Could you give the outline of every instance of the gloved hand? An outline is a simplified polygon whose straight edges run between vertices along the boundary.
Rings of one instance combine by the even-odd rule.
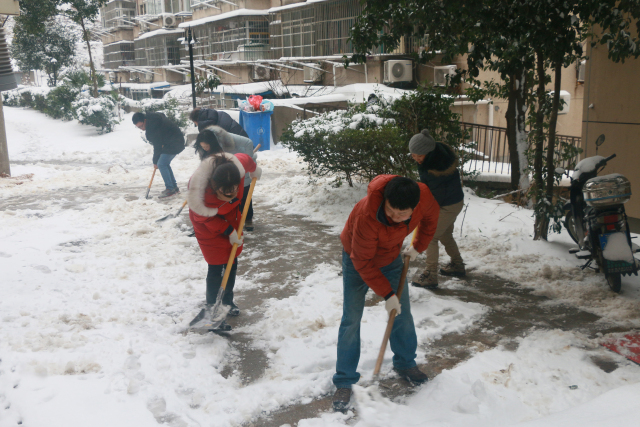
[[[250,172],[249,174],[250,178],[255,178],[258,180],[260,180],[262,172],[262,169],[258,166],[256,166],[256,170],[254,172]]]
[[[410,245],[410,246],[404,249],[402,253],[403,257],[408,256],[410,257],[410,261],[414,261],[418,255],[419,253],[414,249],[413,245]]]
[[[396,315],[397,315],[401,314],[401,305],[397,296],[395,294],[388,299],[387,299],[385,303],[385,307],[389,315],[394,308],[396,311]]]
[[[243,235],[239,238],[238,239],[237,230],[234,229],[232,233],[229,236],[229,240],[231,244],[232,245],[236,244],[240,247],[243,243],[244,235]]]

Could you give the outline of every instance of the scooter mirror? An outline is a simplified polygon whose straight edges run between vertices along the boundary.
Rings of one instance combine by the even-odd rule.
[[[605,139],[605,135],[603,134],[601,134],[597,139],[595,143],[597,147],[601,146],[604,143]]]
[[[565,169],[561,167],[557,167],[555,170],[555,173],[561,175],[566,173],[566,170]]]

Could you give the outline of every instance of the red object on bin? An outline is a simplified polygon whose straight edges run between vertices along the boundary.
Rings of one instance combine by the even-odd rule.
[[[256,110],[254,111],[260,111],[260,105],[263,99],[263,97],[259,95],[252,95],[248,97],[248,101],[251,106]]]

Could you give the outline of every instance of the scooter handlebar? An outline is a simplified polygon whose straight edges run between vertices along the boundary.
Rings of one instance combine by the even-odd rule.
[[[604,159],[606,160],[603,161],[607,162],[612,159],[616,157],[616,154],[612,154],[612,155]]]

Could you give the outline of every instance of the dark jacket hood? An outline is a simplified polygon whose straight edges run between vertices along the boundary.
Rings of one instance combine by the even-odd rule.
[[[427,154],[424,161],[419,167],[422,171],[426,171],[430,174],[436,176],[447,176],[453,174],[457,169],[459,165],[459,159],[450,146],[446,144],[438,142],[435,149],[431,153]]]

